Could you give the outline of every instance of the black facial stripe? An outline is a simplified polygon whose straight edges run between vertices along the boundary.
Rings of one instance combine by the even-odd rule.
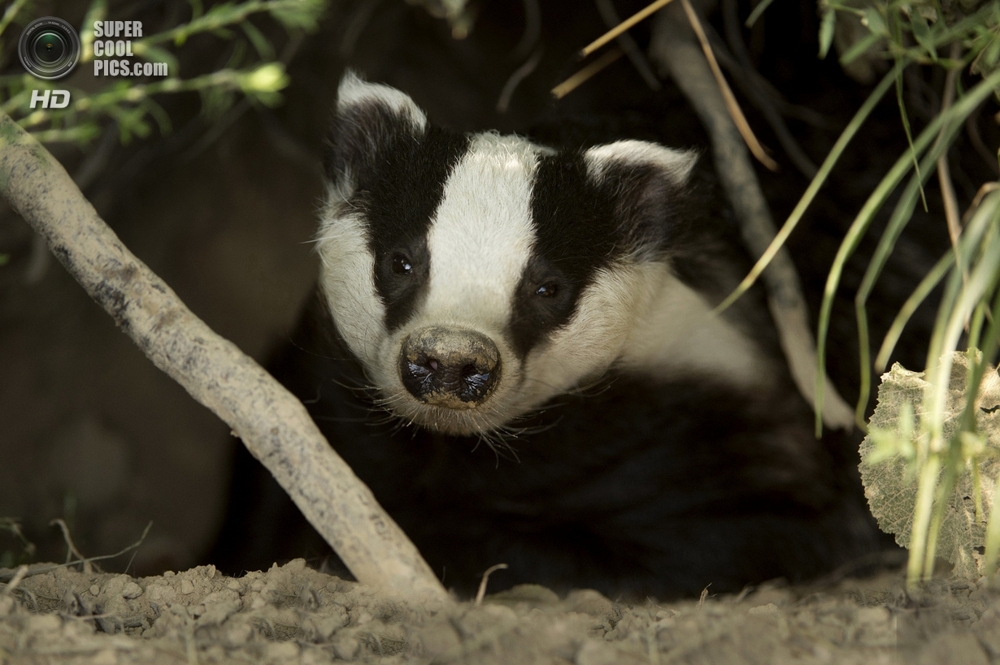
[[[374,155],[353,173],[356,189],[350,203],[361,210],[366,221],[369,247],[375,258],[374,280],[376,289],[386,308],[385,325],[391,331],[404,324],[417,308],[425,295],[430,259],[427,249],[426,236],[433,216],[441,202],[446,179],[468,147],[468,139],[463,135],[432,127],[422,136],[415,135],[411,125],[381,106],[373,104],[359,109],[360,122],[367,127],[377,126],[377,133],[367,138],[372,142],[365,148]],[[403,276],[393,271],[393,259],[399,253],[412,262],[413,271]],[[350,122],[352,118],[348,116],[342,122]],[[378,122],[372,123],[374,113]]]
[[[620,220],[616,210],[617,194],[588,180],[586,165],[580,153],[562,153],[539,158],[531,200],[536,239],[532,257],[519,286],[513,309],[510,327],[511,338],[517,352],[523,356],[543,337],[568,322],[576,309],[580,294],[592,281],[598,269],[609,264],[628,249],[618,241]],[[545,283],[551,275],[559,289],[554,297],[540,299],[536,294],[539,284]]]

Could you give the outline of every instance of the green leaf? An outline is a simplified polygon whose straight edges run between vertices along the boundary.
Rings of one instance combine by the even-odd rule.
[[[274,49],[263,34],[249,21],[244,21],[241,25],[241,27],[262,61],[270,61],[275,59]]]
[[[823,15],[820,27],[819,38],[820,43],[819,54],[819,59],[825,59],[830,49],[833,40],[836,22],[836,15],[835,11],[832,7],[827,9]]]
[[[938,58],[933,38],[931,29],[925,18],[919,12],[913,11],[910,16],[911,28],[915,39],[926,51],[935,62]]]
[[[773,0],[762,0],[752,11],[745,24],[748,28],[753,26],[754,24],[768,7],[772,4]]]
[[[841,65],[848,65],[881,41],[882,37],[875,34],[870,34],[855,42],[840,58]]]
[[[7,7],[2,16],[0,16],[0,34],[2,34],[11,23],[25,7],[29,4],[29,0],[16,0]]]
[[[869,7],[865,9],[863,21],[862,22],[869,30],[874,35],[881,37],[888,35],[888,30],[884,19],[876,7]]]
[[[897,364],[883,378],[879,391],[879,404],[871,420],[870,432],[859,449],[863,462],[860,471],[870,509],[883,530],[893,534],[900,545],[911,548],[916,544],[918,526],[914,510],[918,493],[918,476],[912,472],[914,458],[909,450],[917,450],[917,439],[926,435],[927,404],[925,398],[927,379],[926,373],[909,372]],[[977,507],[971,497],[981,490],[986,504],[993,504],[997,472],[1000,467],[995,453],[1000,449],[1000,414],[976,409],[975,432],[963,437],[959,429],[959,415],[966,399],[966,375],[969,369],[966,353],[956,353],[950,370],[947,412],[952,415],[945,421],[946,436],[968,444],[970,449],[980,448],[978,456],[970,462],[979,472],[975,474],[963,464],[947,466],[940,473],[952,475],[952,492],[935,503],[943,510],[936,546],[941,555],[956,563],[961,559],[972,561],[974,548],[982,546],[986,539],[986,525],[976,517]],[[977,404],[991,405],[1000,401],[1000,381],[995,372],[988,372],[978,387]],[[940,482],[939,473],[931,473],[930,480]],[[891,456],[893,446],[899,448],[899,456]],[[974,478],[978,475],[980,488],[976,490]]]
[[[284,26],[287,30],[300,29],[311,31],[317,28],[319,19],[326,5],[325,0],[291,0],[283,2],[275,2],[274,6],[270,8],[270,14]],[[766,5],[773,0],[765,0]]]

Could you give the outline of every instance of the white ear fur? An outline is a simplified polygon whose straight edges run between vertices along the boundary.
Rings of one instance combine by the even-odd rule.
[[[348,69],[342,77],[338,89],[337,109],[338,116],[354,106],[370,103],[378,104],[391,110],[396,114],[403,117],[408,117],[417,130],[421,132],[427,127],[427,118],[425,114],[413,101],[408,95],[387,85],[367,82]]]
[[[685,184],[698,157],[697,152],[676,150],[652,143],[638,140],[623,140],[612,143],[593,147],[587,150],[584,156],[590,177],[599,178],[611,166],[616,164],[633,165],[652,165],[660,168],[674,186],[681,186]]]

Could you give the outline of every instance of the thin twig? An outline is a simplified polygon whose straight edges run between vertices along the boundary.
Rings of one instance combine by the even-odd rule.
[[[721,91],[728,112],[740,134],[754,156],[771,171],[778,171],[778,164],[766,152],[753,133],[740,107],[719,66],[699,18],[688,0],[680,0],[692,28],[698,39],[712,73]]]
[[[498,570],[503,570],[508,568],[507,563],[502,563],[489,567],[483,574],[477,593],[475,600],[475,606],[480,606],[485,596],[485,594],[489,577],[492,573]]]
[[[63,564],[31,566],[27,576],[32,576],[71,566],[112,559],[136,549],[141,546],[148,534],[152,526],[152,522],[149,522],[138,540],[134,543],[113,554],[103,555],[91,557],[84,559],[73,560]],[[0,581],[3,581],[4,576],[0,576]]]
[[[10,582],[7,583],[1,595],[6,596],[10,595],[27,575],[29,570],[29,565],[21,565],[14,574]]]
[[[0,190],[7,201],[46,241],[57,258],[154,364],[174,378],[195,398],[229,424],[252,453],[267,468],[359,581],[402,597],[442,605],[451,599],[408,538],[377,502],[371,491],[363,484],[327,442],[300,402],[233,344],[219,336],[185,306],[174,292],[126,248],[84,197],[60,164],[35,140],[6,115],[0,113]]]
[[[776,102],[769,94],[771,86],[760,85],[766,80],[754,69],[742,37],[741,30],[742,23],[738,20],[737,7],[737,0],[723,0],[722,6],[726,41],[733,54],[728,54],[719,37],[715,36],[711,24],[705,26],[717,57],[743,92],[762,113],[791,162],[805,177],[811,180],[819,169],[793,137],[779,111]],[[775,90],[779,102],[783,101]]]
[[[596,60],[580,70],[552,89],[551,93],[556,99],[560,99],[605,68],[623,56],[623,51],[616,47],[615,49],[609,51]]]
[[[66,559],[66,564],[70,565],[71,559],[75,556],[79,562],[83,562],[83,572],[88,574],[93,572],[89,562],[76,547],[72,539],[68,526],[63,519],[58,518],[50,521],[49,526],[58,525],[62,532],[63,537],[68,549]]]
[[[709,591],[710,583],[701,591],[697,607],[697,610],[700,612],[708,596]]]
[[[587,46],[579,53],[581,59],[589,55],[596,50],[603,46],[646,18],[650,16],[671,2],[673,0],[657,0],[621,23],[616,27],[610,30]]]
[[[624,52],[632,64],[651,90],[658,91],[662,89],[662,85],[635,40],[627,32],[619,35],[616,40],[617,44]],[[599,13],[607,26],[611,29],[622,22],[612,0],[594,0]]]

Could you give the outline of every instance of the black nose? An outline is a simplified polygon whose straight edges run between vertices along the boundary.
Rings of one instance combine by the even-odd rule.
[[[411,333],[403,343],[399,363],[400,376],[403,384],[412,395],[425,403],[457,409],[473,408],[483,401],[495,385],[500,374],[500,354],[495,344],[486,336],[474,331],[441,327],[429,327]]]

